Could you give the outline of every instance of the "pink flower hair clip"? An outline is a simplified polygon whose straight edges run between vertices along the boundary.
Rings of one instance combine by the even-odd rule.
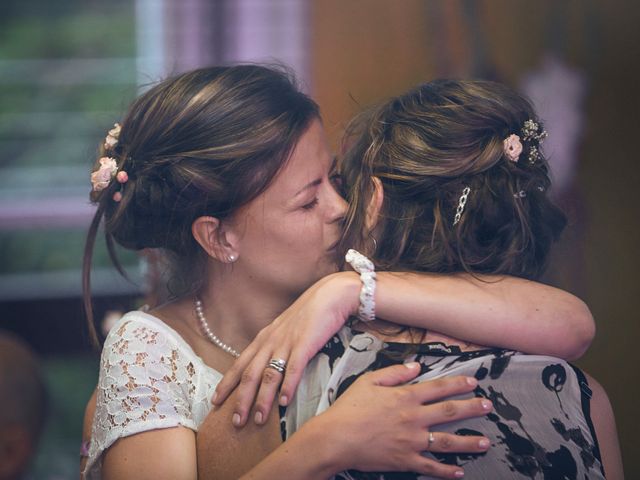
[[[105,139],[104,148],[110,150],[117,146],[121,129],[121,125],[119,123],[115,123],[113,129],[109,130],[107,135]]]
[[[113,200],[117,202],[120,202],[122,198],[122,187],[129,179],[127,172],[123,170],[119,171],[116,160],[110,157],[103,157],[99,159],[100,167],[95,171],[91,175],[92,191],[99,192],[107,188],[113,179],[114,177],[121,186],[120,190],[114,193]]]
[[[117,169],[117,163],[115,159],[110,157],[103,157],[99,159],[100,166],[98,170],[94,171],[91,175],[92,191],[99,192],[107,188],[112,179],[116,175]]]
[[[519,136],[515,134],[512,134],[503,141],[503,150],[504,154],[510,161],[514,162],[518,162],[520,154],[522,153],[523,147]]]
[[[503,141],[503,152],[506,158],[512,162],[517,163],[523,150],[523,146],[522,142],[526,142],[528,146],[528,153],[527,157],[530,165],[534,165],[540,158],[539,146],[547,136],[547,132],[541,127],[542,126],[529,118],[524,124],[521,130],[522,138],[516,134],[512,134]]]

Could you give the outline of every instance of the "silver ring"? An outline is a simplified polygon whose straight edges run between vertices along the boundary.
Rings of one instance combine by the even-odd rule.
[[[428,443],[427,448],[430,449],[432,444],[433,444],[435,440],[435,436],[434,435],[430,430],[428,438]]]
[[[286,368],[286,361],[282,359],[271,359],[266,368],[271,368],[277,371],[281,374],[285,372]]]
[[[269,363],[272,364],[277,365],[283,368],[286,368],[287,361],[281,358],[272,358]]]

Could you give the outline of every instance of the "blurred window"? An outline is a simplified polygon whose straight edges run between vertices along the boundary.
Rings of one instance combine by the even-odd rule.
[[[67,0],[52,2],[48,0],[2,1],[0,19],[0,300],[36,297],[76,296],[80,291],[80,270],[84,238],[94,208],[88,202],[89,178],[98,142],[121,115],[128,102],[136,93],[136,27],[135,4],[133,0],[88,1],[84,0]],[[118,280],[110,271],[104,247],[100,244],[94,260],[96,268],[95,293],[115,293],[133,288]],[[124,261],[130,265],[137,264],[135,255],[125,255]]]

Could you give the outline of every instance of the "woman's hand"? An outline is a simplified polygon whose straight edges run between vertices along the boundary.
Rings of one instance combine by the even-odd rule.
[[[476,378],[467,377],[450,377],[409,385],[392,387],[414,378],[420,369],[418,363],[399,365],[368,373],[359,378],[323,415],[330,415],[329,425],[339,426],[342,432],[349,432],[343,436],[341,451],[346,463],[344,467],[365,471],[409,471],[449,478],[456,478],[455,472],[462,469],[457,466],[444,465],[421,455],[422,451],[441,452],[483,452],[489,447],[489,440],[484,437],[461,436],[442,432],[433,432],[433,442],[429,445],[429,431],[432,426],[474,416],[481,416],[491,412],[492,402],[483,398],[438,401],[451,396],[472,391],[477,384]]]
[[[422,455],[423,451],[479,453],[486,451],[490,443],[487,438],[479,436],[462,436],[441,432],[430,432],[431,426],[471,417],[486,415],[492,408],[491,401],[479,398],[440,401],[450,396],[471,392],[477,384],[475,378],[456,376],[408,385],[400,385],[416,377],[420,370],[417,364],[396,365],[365,374],[346,390],[329,409],[305,423],[291,438],[242,478],[249,479],[275,478],[279,472],[285,472],[288,479],[314,479],[327,478],[343,470],[354,469],[365,471],[409,471],[441,478],[459,478],[463,476],[462,468],[455,465],[446,465]]]
[[[293,396],[308,362],[344,324],[348,317],[358,309],[360,284],[358,275],[352,272],[340,272],[323,278],[307,290],[286,310],[268,326],[261,330],[254,340],[243,352],[218,385],[213,400],[214,405],[221,405],[234,388],[238,387],[235,413],[232,418],[235,426],[245,425],[251,407],[255,399],[254,416],[256,423],[261,424],[265,422],[279,387],[280,387],[280,404],[284,406]],[[265,368],[271,359],[284,359],[287,363],[284,375],[271,368]]]

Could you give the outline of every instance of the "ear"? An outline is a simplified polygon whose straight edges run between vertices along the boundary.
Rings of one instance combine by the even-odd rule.
[[[366,214],[366,218],[365,227],[370,233],[377,225],[384,198],[384,191],[381,180],[374,175],[371,180],[373,184],[373,192],[368,204]]]
[[[234,240],[234,236],[230,234],[220,220],[214,217],[207,216],[203,216],[196,219],[192,225],[192,233],[195,239],[203,249],[209,256],[223,263],[233,263],[238,257],[237,246]]]

